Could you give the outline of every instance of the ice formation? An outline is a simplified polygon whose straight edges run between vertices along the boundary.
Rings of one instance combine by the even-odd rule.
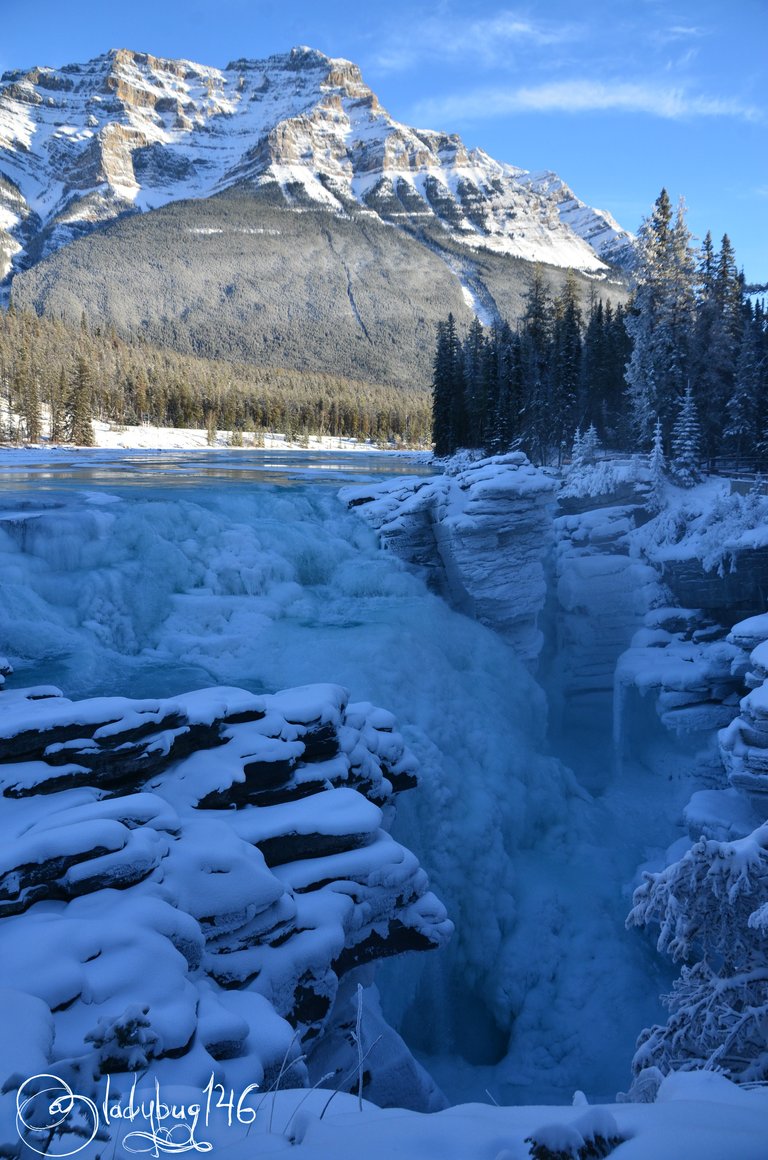
[[[238,685],[255,693],[332,679],[393,711],[420,766],[420,788],[401,799],[393,837],[416,853],[457,928],[448,950],[388,960],[378,971],[384,1016],[413,1047],[426,1052],[449,1096],[460,1098],[490,1085],[497,1099],[548,1098],[573,1086],[609,1096],[629,1078],[623,1071],[639,1026],[658,1015],[658,981],[647,977],[646,952],[622,930],[626,901],[621,889],[643,855],[648,832],[624,803],[591,801],[561,762],[547,752],[546,696],[509,644],[514,639],[537,643],[546,618],[544,553],[551,526],[552,478],[513,458],[508,464],[478,465],[450,478],[452,492],[470,501],[470,516],[452,511],[472,576],[481,576],[480,552],[494,548],[507,520],[519,534],[506,536],[502,566],[526,602],[525,616],[508,638],[453,610],[425,586],[423,574],[380,547],[375,533],[360,518],[366,504],[347,512],[335,495],[340,473],[305,467],[281,471],[278,458],[265,452],[265,470],[255,471],[250,455],[196,459],[96,454],[64,458],[50,481],[5,493],[0,531],[0,631],[15,674],[11,686],[52,681],[73,696],[167,697],[197,685]],[[365,460],[344,461],[342,473],[369,495],[383,477]],[[605,845],[618,826],[627,842]],[[386,464],[392,476],[403,467],[397,459]]]
[[[366,988],[366,1022],[373,1040],[390,1023],[420,1053],[450,1098],[491,1091],[498,1100],[552,1100],[577,1087],[608,1099],[629,1082],[628,1065],[638,1031],[663,1015],[658,997],[673,977],[638,934],[622,929],[639,863],[655,872],[684,852],[686,827],[721,841],[739,839],[758,825],[750,799],[724,779],[715,738],[716,728],[739,718],[742,738],[759,730],[738,697],[761,684],[768,669],[761,651],[763,623],[752,618],[729,633],[716,606],[686,608],[673,586],[676,576],[705,578],[697,592],[717,594],[701,558],[715,537],[703,505],[686,546],[673,503],[653,520],[644,508],[644,479],[634,466],[617,464],[555,495],[556,480],[516,455],[456,467],[452,474],[386,479],[366,457],[328,473],[326,465],[284,468],[269,452],[259,472],[246,454],[231,460],[174,458],[170,465],[148,456],[121,459],[98,453],[74,463],[70,456],[42,487],[3,494],[0,533],[2,648],[16,671],[2,697],[19,685],[54,681],[78,696],[170,697],[197,685],[238,685],[254,694],[331,678],[396,712],[408,746],[420,761],[420,787],[400,802],[393,838],[415,852],[458,929],[446,951],[387,960],[377,971],[383,1011]],[[345,1011],[322,1035],[329,1058],[354,1021],[353,986],[339,1000]],[[610,743],[614,691],[625,760],[616,766]],[[391,1039],[385,1057],[395,1072],[407,1065],[407,1051]],[[745,566],[741,590],[746,617],[755,579]],[[733,746],[739,761],[754,742]],[[334,493],[343,481],[346,511]]]

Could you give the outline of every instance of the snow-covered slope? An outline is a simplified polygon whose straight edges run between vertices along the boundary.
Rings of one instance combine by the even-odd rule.
[[[360,207],[396,226],[421,230],[429,226],[470,251],[481,248],[533,261],[604,274],[607,261],[621,263],[631,251],[631,238],[607,214],[587,208],[554,174],[535,177],[476,150],[468,150],[458,136],[410,128],[393,120],[363,81],[356,65],[304,47],[260,61],[238,60],[223,70],[119,49],[86,63],[5,73],[0,84],[0,278],[35,261],[91,228],[127,212],[148,210],[183,198],[205,198],[245,182],[278,186],[290,204],[324,206],[339,214]]]

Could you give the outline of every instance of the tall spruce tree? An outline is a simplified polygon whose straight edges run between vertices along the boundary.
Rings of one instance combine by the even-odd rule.
[[[461,348],[453,314],[449,314],[447,321],[437,325],[437,344],[433,366],[432,399],[434,453],[439,457],[450,455],[462,445],[466,435],[466,422],[464,402],[464,380],[462,368]]]
[[[696,331],[692,372],[697,386],[697,396],[701,401],[703,446],[709,456],[716,455],[721,448],[724,429],[732,423],[727,409],[733,393],[742,331],[743,293],[742,280],[738,272],[730,239],[724,234],[719,253],[715,255],[709,233],[705,239],[699,264],[699,278]]]
[[[750,309],[743,314],[742,332],[734,375],[733,387],[726,404],[725,447],[736,455],[754,457],[760,453],[761,435],[759,420],[761,395],[764,382],[760,336]]]
[[[65,368],[61,366],[58,376],[52,375],[50,381],[48,398],[50,419],[50,427],[49,434],[51,442],[63,442],[67,437],[67,424],[66,407],[68,392],[68,384]]]
[[[638,267],[632,305],[626,320],[626,328],[633,342],[632,351],[625,373],[633,429],[636,438],[641,444],[650,442],[656,417],[669,416],[676,400],[682,395],[688,372],[689,354],[695,319],[695,267],[690,233],[685,222],[685,208],[681,201],[675,220],[667,190],[662,190],[651,215],[639,232]]]
[[[474,448],[483,447],[485,442],[490,393],[490,352],[484,329],[478,318],[474,317],[463,346],[464,407],[466,420],[465,442],[467,446]]]
[[[38,443],[42,436],[42,425],[40,395],[36,373],[32,372],[27,379],[21,399],[21,411],[24,423],[24,432],[26,440],[30,443]]]
[[[90,366],[84,355],[78,355],[72,377],[67,405],[67,435],[70,442],[80,446],[93,446],[95,441],[92,423],[93,393],[94,382]]]
[[[577,404],[581,379],[582,339],[582,318],[576,281],[572,271],[568,271],[566,281],[554,307],[550,361],[550,419],[552,440],[561,452],[565,450],[567,435],[572,429],[577,416]]]
[[[541,463],[545,462],[553,442],[550,401],[550,358],[552,334],[552,306],[541,268],[537,265],[534,270],[530,286],[526,296],[526,307],[520,329],[520,358],[523,393],[521,412],[521,431],[528,454]]]
[[[499,330],[495,344],[495,381],[493,389],[494,405],[487,437],[487,447],[493,453],[507,452],[519,434],[519,414],[521,403],[520,349],[518,336],[513,333],[506,321]]]

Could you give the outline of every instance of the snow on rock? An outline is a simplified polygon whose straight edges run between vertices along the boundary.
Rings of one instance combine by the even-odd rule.
[[[176,1082],[204,1083],[209,1074],[261,1083],[301,1048],[309,1052],[333,1019],[340,978],[380,957],[441,946],[453,929],[415,857],[385,833],[396,793],[415,784],[415,764],[389,714],[367,703],[350,704],[344,688],[320,684],[260,697],[236,688],[215,688],[151,702],[110,696],[72,702],[53,689],[4,691],[0,705],[0,811],[5,842],[0,857],[0,948],[4,982],[0,1010],[17,1008],[29,1022],[22,1041],[0,1037],[2,1075],[69,1068],[74,1060],[81,1077],[168,1067]],[[434,1107],[440,1105],[433,1086],[414,1065],[404,1069],[414,1104]],[[351,1048],[338,1041],[332,1069],[350,1066]],[[305,1064],[297,1060],[290,1081],[306,1080]],[[376,1058],[367,1067],[376,1076]]]
[[[738,711],[739,692],[743,682],[745,653],[729,640],[723,627],[708,621],[701,610],[660,607],[652,610],[645,618],[645,626],[634,635],[631,645],[619,659],[616,669],[616,739],[621,733],[621,714],[628,687],[633,687],[643,695],[653,692],[659,718],[665,727],[679,734],[710,735],[730,722]]]
[[[669,489],[669,507],[642,528],[636,538],[637,547],[663,574],[664,582],[673,594],[673,602],[685,607],[701,609],[707,616],[727,626],[735,617],[763,613],[768,582],[768,500],[755,490],[744,496],[737,493],[727,494],[727,481],[713,476],[700,487],[687,492],[682,489]]]
[[[728,842],[744,836],[760,825],[761,817],[744,794],[730,786],[726,789],[706,789],[695,792],[684,810],[684,818],[691,837],[694,841],[702,835],[719,842]]]
[[[552,199],[556,204],[561,221],[566,224],[593,247],[603,260],[632,267],[634,254],[631,235],[621,228],[609,212],[589,207],[576,196],[557,174],[550,172],[524,174],[520,179],[522,183]]]
[[[627,711],[629,689],[652,693],[660,722],[679,736],[704,744],[710,751],[710,772],[723,780],[716,733],[734,723],[720,749],[727,768],[738,780],[743,747],[738,740],[742,727],[738,722],[753,715],[752,705],[742,706],[742,717],[735,721],[744,687],[755,689],[768,677],[768,618],[763,611],[768,559],[765,549],[765,500],[756,490],[747,495],[729,494],[723,480],[712,478],[690,492],[668,487],[663,510],[653,518],[646,516],[628,536],[630,554],[657,572],[658,590],[642,623],[616,667],[614,733],[618,743],[630,715]],[[753,614],[733,625],[737,611]]]
[[[746,792],[751,796],[756,797],[763,803],[768,792],[768,685],[762,684],[742,699],[740,703],[740,713],[720,734],[720,750],[731,785]]]
[[[401,558],[426,570],[432,584],[456,607],[503,634],[523,661],[535,662],[544,640],[536,623],[546,596],[544,561],[551,543],[551,519],[548,509],[557,486],[551,476],[533,466],[521,452],[514,452],[464,465],[452,473],[428,478],[407,477],[372,486],[342,488],[340,498],[379,532],[385,544]]]
[[[443,1160],[531,1160],[530,1140],[534,1138],[570,1145],[580,1140],[584,1150],[533,1153],[541,1157],[595,1157],[612,1155],[623,1160],[765,1160],[765,1118],[768,1102],[764,1088],[746,1091],[713,1072],[689,1072],[665,1078],[655,1102],[583,1107],[555,1106],[494,1106],[482,1103],[464,1103],[427,1116],[399,1109],[377,1107],[346,1092],[282,1090],[268,1097],[252,1125],[228,1125],[226,1114],[212,1115],[204,1129],[200,1123],[194,1139],[200,1144],[210,1144],[215,1156],[224,1147],[229,1160],[252,1160],[254,1156],[289,1155],[297,1160],[393,1160],[424,1160],[435,1156]],[[137,1125],[114,1120],[109,1129],[117,1143],[108,1143],[109,1152],[120,1153],[119,1141]],[[179,1106],[192,1104],[201,1092],[178,1088],[162,1090]],[[135,1098],[150,1101],[154,1093],[151,1087],[139,1087]],[[82,1145],[82,1139],[68,1134],[63,1139],[72,1146]],[[82,1154],[90,1160],[90,1150]]]
[[[751,651],[768,640],[768,613],[763,613],[742,620],[733,625],[729,634],[729,640],[740,647]]]
[[[740,666],[744,683],[750,691],[739,702],[738,713],[719,733],[720,754],[731,786],[745,793],[757,810],[763,811],[768,790],[768,614],[758,614],[735,624],[727,637],[733,646],[743,652],[751,648],[749,659]]]

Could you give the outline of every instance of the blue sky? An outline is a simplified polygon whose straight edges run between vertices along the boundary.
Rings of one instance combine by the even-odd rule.
[[[524,4],[442,0],[430,4],[392,0],[373,5],[361,0],[131,0],[119,5],[87,0],[0,0],[0,69],[85,60],[112,47],[125,47],[222,66],[240,56],[259,58],[301,43],[356,61],[387,110],[409,124],[459,132],[469,145],[478,145],[498,159],[530,169],[555,169],[587,203],[609,209],[625,227],[635,230],[664,184],[674,198],[685,196],[690,228],[701,238],[708,227],[717,241],[727,231],[749,280],[768,281],[768,0],[598,0],[532,2]]]

